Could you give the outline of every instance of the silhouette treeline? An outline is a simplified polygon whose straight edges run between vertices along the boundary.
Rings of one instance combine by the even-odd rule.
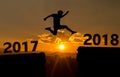
[[[78,70],[79,70],[78,74],[78,77],[118,77],[120,76],[119,72],[120,66],[120,52],[119,54],[120,48],[114,47],[80,47],[79,46],[77,55],[78,67],[79,65]]]

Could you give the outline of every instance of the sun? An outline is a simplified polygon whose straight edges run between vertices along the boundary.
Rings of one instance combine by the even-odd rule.
[[[59,47],[60,50],[64,50],[65,48],[66,47],[62,44],[60,44]]]

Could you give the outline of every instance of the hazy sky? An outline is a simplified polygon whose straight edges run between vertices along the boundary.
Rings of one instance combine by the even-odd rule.
[[[75,30],[82,33],[120,33],[120,0],[0,0],[0,40],[17,39],[21,39],[32,38],[36,38],[37,36],[38,35],[44,33],[50,33],[43,28],[47,27],[52,26],[52,18],[48,19],[47,21],[43,21],[43,18],[50,14],[58,12],[56,11],[62,9],[65,12],[69,10],[70,11],[69,14],[62,19],[61,23],[67,25],[74,30]]]

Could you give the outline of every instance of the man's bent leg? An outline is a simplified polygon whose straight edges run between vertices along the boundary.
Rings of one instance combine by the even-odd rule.
[[[44,29],[50,31],[54,36],[54,31],[50,28],[52,27],[48,27]]]
[[[72,30],[68,27],[65,25],[61,25],[61,29],[64,29],[65,28],[73,34],[76,33],[76,32]]]

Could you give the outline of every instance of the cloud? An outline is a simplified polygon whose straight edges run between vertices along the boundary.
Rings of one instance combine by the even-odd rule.
[[[38,39],[40,43],[59,43],[63,42],[76,43],[82,43],[84,40],[84,38],[82,34],[78,32],[72,35],[68,33],[66,33],[66,32],[62,30],[58,30],[58,34],[55,36],[51,34],[47,33],[46,33],[39,35],[38,36],[39,39]]]

